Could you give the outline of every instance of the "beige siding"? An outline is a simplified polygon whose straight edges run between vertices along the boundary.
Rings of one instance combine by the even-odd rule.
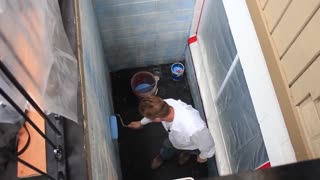
[[[271,74],[280,104],[285,105],[289,105],[292,109],[288,111],[287,107],[281,106],[285,117],[295,117],[285,119],[293,145],[299,160],[315,158],[320,158],[320,9],[320,0],[247,0],[256,28],[269,69],[270,73],[279,71],[282,73]],[[285,92],[288,99],[282,97]],[[262,20],[264,24],[258,22]],[[295,134],[301,135],[299,138]],[[274,53],[274,56],[269,55]]]
[[[318,11],[308,24],[294,43],[288,51],[283,57],[281,62],[283,66],[289,83],[292,84],[307,68],[316,58],[318,55],[319,57],[320,47],[320,11]]]
[[[264,10],[265,11],[265,15],[268,20],[268,25],[270,32],[272,32],[280,20],[285,11],[292,1],[293,0],[269,0],[269,1],[266,6]]]
[[[303,128],[303,132],[305,137],[309,137],[309,139],[305,142],[307,142],[308,150],[308,155],[309,153],[311,158],[316,158],[320,157],[320,150],[319,152],[320,146],[320,134],[318,130],[320,126],[319,116],[317,106],[319,106],[319,102],[316,103],[315,104],[309,96],[300,106],[297,107],[300,115],[300,118],[304,120],[302,122],[301,120],[301,125]]]
[[[277,47],[280,57],[282,57],[287,50],[289,48],[296,38],[306,25],[314,14],[315,11],[319,8],[320,0],[294,0],[290,5],[287,10],[284,14],[277,27],[274,31],[272,35],[274,39],[275,44]],[[268,18],[267,21],[269,21]]]
[[[265,8],[269,0],[260,0],[261,6],[263,9]]]
[[[318,58],[301,76],[292,86],[291,88],[292,92],[293,102],[297,106],[302,100],[308,96],[310,96],[314,100],[318,100],[320,97],[320,57],[318,57]],[[318,128],[320,129],[320,125]]]

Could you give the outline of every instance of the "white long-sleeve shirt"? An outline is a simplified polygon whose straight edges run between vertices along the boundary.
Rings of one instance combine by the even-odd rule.
[[[165,99],[169,106],[173,107],[174,111],[174,118],[172,122],[162,121],[162,124],[169,134],[169,138],[172,144],[176,149],[185,150],[194,150],[199,149],[200,153],[200,158],[204,159],[213,157],[215,150],[214,142],[210,133],[205,123],[200,116],[199,112],[191,106],[179,100],[169,99]],[[152,122],[149,118],[143,118],[141,121],[142,126]]]

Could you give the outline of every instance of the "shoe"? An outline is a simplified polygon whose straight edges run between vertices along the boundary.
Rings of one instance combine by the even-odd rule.
[[[163,163],[164,162],[160,155],[159,154],[154,158],[153,159],[151,165],[151,169],[153,169],[154,170],[159,168]]]
[[[191,154],[185,151],[182,151],[179,155],[178,163],[179,165],[183,165],[187,163],[190,158],[191,155],[189,155]]]

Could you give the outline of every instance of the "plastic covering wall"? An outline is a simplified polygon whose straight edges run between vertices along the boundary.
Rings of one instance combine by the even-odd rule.
[[[207,0],[204,4],[197,36],[199,42],[190,45],[198,82],[205,111],[211,132],[216,142],[217,152],[218,167],[221,174],[235,173],[247,170],[254,170],[269,160],[267,154],[251,98],[236,49],[222,1],[223,0]]]
[[[109,65],[111,71],[127,68],[161,64],[183,60],[185,48],[187,44],[188,35],[192,19],[194,0],[94,0],[95,4],[95,11],[97,15],[106,55]]]
[[[200,94],[200,93],[197,80],[193,63],[193,60],[189,48],[187,48],[185,52],[185,62],[186,74],[190,90],[194,104],[195,107],[199,112],[202,118],[205,119],[205,116],[202,101]]]
[[[103,51],[101,38],[93,8],[92,2],[87,0],[79,0],[80,12],[81,35],[82,41],[84,71],[87,109],[89,138],[90,144],[92,178],[95,180],[110,179],[120,179],[119,174],[120,171],[118,162],[116,157],[120,156],[116,153],[115,147],[112,141],[109,124],[109,117],[113,111],[111,93],[111,85],[108,67],[106,63]]]
[[[253,4],[245,0],[240,0],[236,1],[232,0],[223,0],[223,1],[228,18],[230,27],[234,38],[238,53],[253,103],[260,126],[261,131],[268,154],[271,166],[276,166],[296,162],[295,154],[292,146],[282,112],[270,76],[274,73],[270,68],[270,74],[267,65],[266,59],[264,57],[262,49],[264,43],[260,44],[257,34],[258,34],[259,30],[256,32],[252,17],[255,16],[254,13],[250,14],[249,8]]]
[[[18,0],[0,0],[0,55],[3,62],[7,66],[17,79],[42,108],[50,112],[55,112],[75,121],[77,121],[77,84],[78,80],[77,75],[77,62],[73,54],[63,28],[58,2],[50,0],[26,0],[22,1]],[[26,101],[23,97],[0,71],[0,85],[21,108],[25,107]],[[3,101],[3,97],[0,97],[0,101]]]

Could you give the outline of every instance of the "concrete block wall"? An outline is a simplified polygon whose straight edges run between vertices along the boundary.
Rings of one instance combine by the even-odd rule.
[[[87,126],[88,130],[91,166],[92,172],[90,174],[93,180],[110,179],[121,179],[118,158],[118,152],[116,151],[116,147],[111,138],[109,123],[109,118],[113,111],[111,92],[111,85],[108,66],[105,60],[100,33],[93,7],[92,2],[87,0],[79,0],[79,5],[82,43],[85,85],[87,114]]]
[[[93,0],[95,11],[97,16],[101,34],[105,53],[111,71],[128,68],[151,65],[165,63],[169,63],[183,59],[191,24],[194,4],[194,0]]]

